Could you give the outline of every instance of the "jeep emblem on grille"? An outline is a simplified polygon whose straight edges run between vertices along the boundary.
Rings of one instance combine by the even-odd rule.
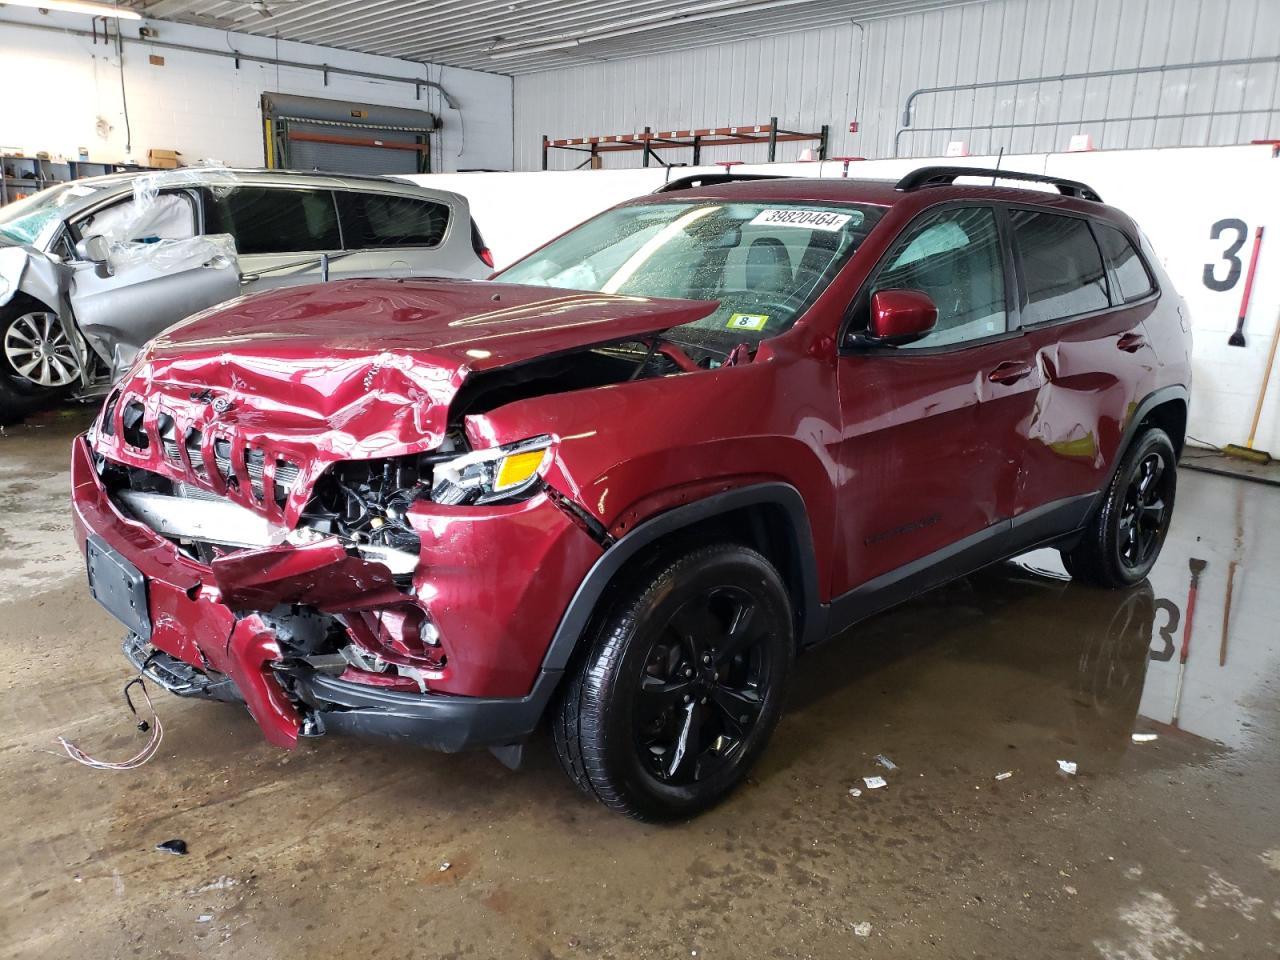
[[[235,402],[224,397],[215,397],[210,389],[205,388],[190,393],[190,399],[194,402],[210,405],[214,414],[219,415],[226,413],[234,408]]]

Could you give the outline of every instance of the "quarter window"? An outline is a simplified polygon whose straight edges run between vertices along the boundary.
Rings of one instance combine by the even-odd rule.
[[[1154,287],[1143,261],[1129,240],[1117,229],[1095,223],[1094,227],[1105,261],[1113,276],[1117,290],[1116,303],[1129,302],[1140,299],[1151,293]]]
[[[264,187],[239,187],[223,196],[212,196],[208,204],[207,233],[230,233],[234,238],[240,255],[315,251],[339,249],[342,245],[333,197],[329,190],[283,189]]]
[[[925,292],[938,308],[938,321],[933,333],[900,349],[943,346],[980,339],[1005,332],[1007,323],[1003,260],[994,211],[985,207],[947,209],[928,220],[902,240],[876,279],[873,290],[900,288]]]
[[[1011,210],[1010,215],[1015,241],[1020,252],[1027,300],[1023,313],[1023,324],[1034,324],[1063,319],[1107,308],[1110,304],[1106,274],[1098,247],[1086,221],[1076,218],[1023,210]]]
[[[343,193],[338,194],[347,246],[351,248],[362,248],[392,246],[437,246],[442,240],[449,224],[450,208],[442,203],[386,194]]]

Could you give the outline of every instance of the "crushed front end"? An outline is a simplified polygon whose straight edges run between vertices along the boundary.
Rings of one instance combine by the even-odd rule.
[[[538,470],[552,453],[549,437],[494,451],[472,451],[464,434],[445,430],[406,453],[403,443],[387,443],[394,455],[353,459],[340,434],[272,412],[243,399],[227,404],[222,392],[134,376],[109,397],[99,422],[73,445],[72,469],[75,530],[95,597],[127,626],[126,654],[146,675],[180,695],[243,701],[270,741],[291,748],[299,735],[339,731],[400,738],[445,751],[519,744],[534,729],[559,672],[542,668],[545,653],[573,590],[603,551],[598,539],[541,480]]]

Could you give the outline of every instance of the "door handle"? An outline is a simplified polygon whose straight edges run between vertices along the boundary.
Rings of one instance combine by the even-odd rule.
[[[1130,332],[1120,336],[1116,344],[1117,348],[1123,351],[1133,353],[1146,346],[1145,338],[1140,333]]]
[[[987,378],[991,383],[1012,384],[1030,375],[1032,371],[1031,365],[1023,361],[1003,361],[987,374]]]

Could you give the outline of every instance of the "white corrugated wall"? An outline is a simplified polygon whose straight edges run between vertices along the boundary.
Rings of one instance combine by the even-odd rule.
[[[1100,149],[1229,144],[1280,136],[1280,0],[990,0],[963,6],[643,57],[607,61],[515,77],[515,168],[536,169],[541,165],[541,137],[564,138],[670,129],[757,123],[777,114],[781,126],[808,131],[830,125],[830,155],[894,156],[937,156],[954,140],[965,141],[972,153],[1025,153],[1065,149],[1072,134],[1089,133]],[[1036,82],[916,96],[910,125],[903,133],[902,113],[908,96],[919,88],[1242,59],[1266,61],[1230,66],[1120,74],[1104,78]],[[734,146],[704,153],[704,163],[720,159],[764,160],[763,147]],[[561,170],[579,165],[585,155],[552,150],[550,167]],[[606,167],[639,166],[640,153],[607,154]],[[795,159],[805,144],[780,144],[778,159]],[[690,153],[671,152],[670,159],[688,162]],[[849,121],[858,120],[860,132],[848,133]]]

